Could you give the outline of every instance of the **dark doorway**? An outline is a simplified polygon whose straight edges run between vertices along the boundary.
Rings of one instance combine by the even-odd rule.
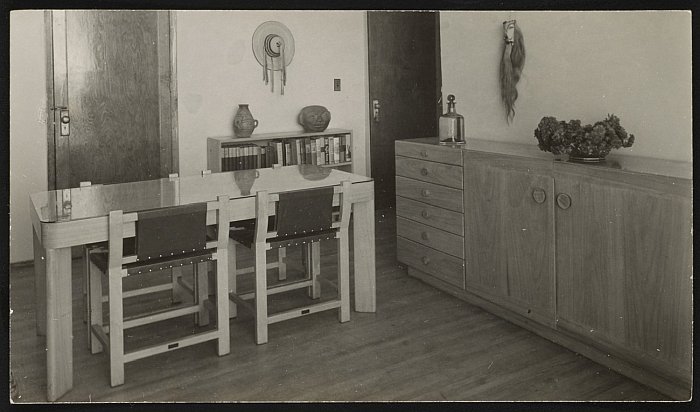
[[[395,207],[395,175],[394,140],[438,135],[438,119],[441,113],[441,86],[439,20],[439,12],[368,12],[369,70],[369,107],[371,119],[370,136],[370,152],[371,174],[375,182],[375,206],[377,210]]]

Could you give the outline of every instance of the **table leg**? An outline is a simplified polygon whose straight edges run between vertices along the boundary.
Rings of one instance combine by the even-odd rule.
[[[37,235],[36,231],[32,230],[33,234],[34,269],[35,281],[35,305],[36,327],[37,336],[46,336],[46,256],[45,251]]]
[[[375,227],[374,204],[373,199],[366,201],[353,203],[354,274],[355,306],[355,310],[359,312],[376,312],[376,290],[375,267]]]
[[[51,249],[46,250],[46,320],[47,372],[47,397],[49,401],[54,401],[71,389],[73,385],[72,318],[71,267],[71,249],[69,248]]]

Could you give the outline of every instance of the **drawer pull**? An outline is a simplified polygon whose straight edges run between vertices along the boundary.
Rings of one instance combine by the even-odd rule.
[[[423,231],[425,232],[422,232],[421,237],[422,239],[427,241],[428,239],[429,241],[429,236],[427,232]]]
[[[420,172],[422,176],[427,176],[428,174],[429,173],[427,168],[422,168]]]
[[[421,194],[424,197],[429,197],[431,193],[430,192],[428,189],[422,189]]]
[[[428,152],[425,150],[421,150],[421,152],[420,153],[422,157],[428,157]]]
[[[568,209],[571,205],[572,201],[570,196],[564,193],[559,193],[556,198],[557,205],[562,209],[564,210]]]
[[[539,204],[543,203],[546,199],[546,193],[543,189],[539,188],[534,188],[532,194],[534,201]]]
[[[421,216],[426,219],[430,217],[429,212],[427,210],[423,210],[421,213]]]
[[[428,265],[430,262],[430,258],[426,257],[428,256],[423,256],[421,260],[424,265]]]

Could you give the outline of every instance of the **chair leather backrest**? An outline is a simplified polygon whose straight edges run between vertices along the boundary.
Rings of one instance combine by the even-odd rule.
[[[207,207],[206,203],[191,204],[138,212],[138,219],[136,223],[136,254],[139,261],[177,255],[185,253],[191,253],[195,250],[202,250],[206,248],[206,215]]]
[[[320,188],[280,193],[276,213],[276,224],[277,236],[291,236],[320,231],[327,230],[332,227],[332,205],[334,192],[333,187],[324,187]]]

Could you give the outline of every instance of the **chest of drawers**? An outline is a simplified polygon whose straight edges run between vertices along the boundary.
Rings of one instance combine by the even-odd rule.
[[[464,229],[462,152],[457,148],[445,146],[430,146],[401,142],[396,145],[396,180],[397,256],[399,261],[408,266],[449,284],[463,289],[465,285],[464,262]]]

